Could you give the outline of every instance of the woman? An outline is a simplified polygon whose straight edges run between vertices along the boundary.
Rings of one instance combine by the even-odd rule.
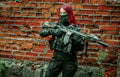
[[[51,49],[54,50],[53,56],[50,62],[47,70],[46,73],[45,77],[57,77],[61,71],[63,76],[64,77],[74,77],[75,74],[77,70],[78,65],[77,58],[77,52],[81,50],[83,50],[84,45],[83,38],[75,34],[69,32],[65,33],[58,28],[54,28],[46,27],[43,26],[41,30],[40,29],[40,34],[42,37],[46,37],[47,36],[52,35],[52,39],[50,40],[49,41]],[[74,17],[72,8],[67,4],[62,5],[59,9],[58,12],[58,13],[60,21],[57,24],[57,26],[66,28],[67,29],[75,30],[76,31],[80,31],[80,29],[76,24],[75,17]]]

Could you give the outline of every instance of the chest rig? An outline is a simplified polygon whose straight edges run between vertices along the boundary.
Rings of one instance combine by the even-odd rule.
[[[62,51],[63,52],[70,53],[71,51],[72,45],[72,41],[71,36],[72,38],[72,33],[69,31],[65,33],[60,34],[62,35],[60,36],[53,36],[53,38],[49,41],[50,45],[50,48],[53,50]],[[66,28],[73,29],[73,26],[71,25],[66,27],[64,26],[60,26]]]

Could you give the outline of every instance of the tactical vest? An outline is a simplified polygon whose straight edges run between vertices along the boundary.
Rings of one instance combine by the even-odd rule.
[[[78,51],[75,47],[74,45],[73,47],[73,42],[75,41],[72,41],[72,34],[66,33],[64,33],[60,36],[52,36],[54,37],[50,40],[49,41],[50,46],[51,50],[61,51],[64,52],[68,53],[72,53],[72,51],[76,52],[75,51],[77,52]],[[77,29],[75,28],[71,25],[72,26],[65,27],[73,30],[75,29],[75,30]],[[63,41],[68,41],[66,43]],[[82,40],[81,42],[83,42]],[[67,37],[69,38],[66,38]],[[81,46],[82,46],[82,45],[81,44]],[[73,51],[73,49],[74,49],[74,50]]]

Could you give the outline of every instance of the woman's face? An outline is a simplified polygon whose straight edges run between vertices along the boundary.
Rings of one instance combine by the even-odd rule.
[[[62,8],[60,10],[60,21],[63,25],[68,26],[69,24],[68,16],[66,11]]]
[[[60,10],[60,15],[67,15],[67,13],[62,7]]]

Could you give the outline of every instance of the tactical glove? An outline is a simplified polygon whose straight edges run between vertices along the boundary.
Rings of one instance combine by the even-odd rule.
[[[81,41],[81,37],[79,35],[75,34],[73,34],[72,38],[74,42],[78,42]]]

